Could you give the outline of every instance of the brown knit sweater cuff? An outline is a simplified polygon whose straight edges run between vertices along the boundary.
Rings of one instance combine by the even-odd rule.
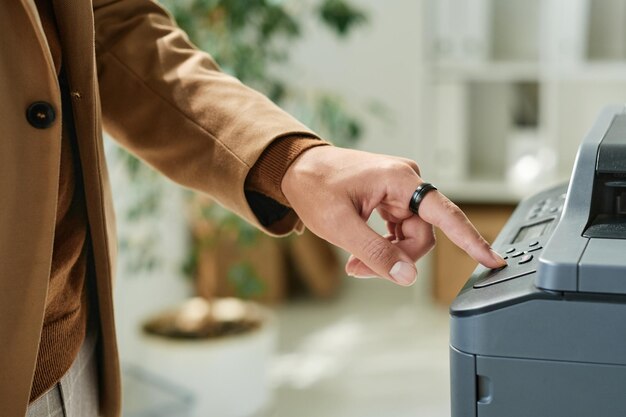
[[[275,141],[266,148],[250,171],[246,179],[245,187],[246,191],[251,191],[259,193],[269,197],[284,206],[290,207],[289,203],[282,192],[281,186],[282,180],[286,172],[289,167],[301,153],[311,148],[318,146],[330,145],[329,143],[315,138],[299,136],[288,136]]]

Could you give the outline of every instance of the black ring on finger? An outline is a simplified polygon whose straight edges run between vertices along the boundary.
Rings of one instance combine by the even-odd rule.
[[[417,215],[418,215],[419,207],[423,199],[429,191],[438,190],[435,186],[430,183],[424,182],[418,186],[412,196],[410,201],[409,206],[410,211]]]

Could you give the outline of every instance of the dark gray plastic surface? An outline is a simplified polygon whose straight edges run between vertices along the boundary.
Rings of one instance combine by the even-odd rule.
[[[626,299],[595,296],[589,299],[577,299],[561,298],[528,300],[479,314],[451,317],[451,355],[452,417],[474,416],[475,411],[477,417],[516,416],[540,417],[625,416],[626,404]],[[475,376],[468,376],[473,357],[476,362]]]
[[[486,417],[626,417],[626,366],[611,366],[595,364],[555,361],[527,360],[512,358],[503,358],[476,356],[476,379],[488,381],[485,385],[492,392],[483,394],[487,401],[478,401],[477,406],[477,417]],[[459,413],[451,416],[459,417],[467,414]]]
[[[450,344],[457,349],[469,354],[537,359],[603,363],[608,364],[626,364],[626,300],[606,300],[599,298],[595,301],[562,299],[558,300],[541,299],[527,301],[482,314],[462,317],[451,316]]]
[[[616,115],[605,137],[602,142],[598,155],[597,168],[598,172],[603,173],[626,173],[626,115]]]
[[[579,263],[579,291],[584,292],[610,293],[617,294],[626,294],[626,240],[610,239],[591,239]]]
[[[453,417],[457,416],[461,417],[476,417],[476,379],[475,356],[462,353],[452,347],[450,349],[450,366],[451,388],[451,414]],[[456,380],[463,383],[454,383]]]
[[[606,216],[597,216],[596,221],[585,230],[584,236],[589,238],[612,239],[626,239],[626,217],[618,217],[616,216],[612,217]]]

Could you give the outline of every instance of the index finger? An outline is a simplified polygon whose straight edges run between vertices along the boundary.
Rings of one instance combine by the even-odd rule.
[[[506,263],[502,257],[492,250],[488,242],[483,238],[460,208],[441,193],[435,190],[428,193],[423,199],[419,207],[419,215],[422,219],[439,228],[450,238],[452,242],[462,249],[475,260],[490,268],[503,267]]]

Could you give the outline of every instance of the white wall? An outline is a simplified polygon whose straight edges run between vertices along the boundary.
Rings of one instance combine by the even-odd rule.
[[[357,29],[346,39],[338,41],[336,36],[324,28],[316,21],[307,21],[303,38],[291,52],[292,60],[291,71],[284,74],[301,88],[319,88],[336,92],[345,98],[349,108],[359,109],[366,128],[365,135],[359,147],[373,151],[406,156],[419,159],[420,139],[418,135],[420,98],[419,75],[421,70],[420,49],[421,20],[420,15],[421,1],[409,0],[398,0],[391,2],[372,0],[352,0],[353,4],[366,11],[370,21]],[[387,109],[389,120],[383,120],[367,112],[366,107],[373,102],[378,102]]]

